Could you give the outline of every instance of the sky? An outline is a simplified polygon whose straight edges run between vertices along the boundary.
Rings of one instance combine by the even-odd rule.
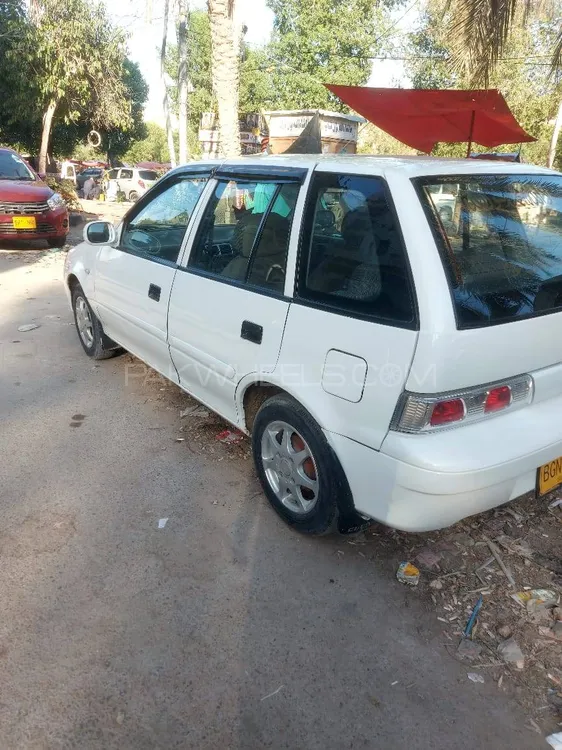
[[[132,60],[138,63],[149,86],[149,97],[145,110],[145,120],[164,124],[162,109],[163,89],[160,79],[160,65],[158,49],[161,43],[163,18],[162,14],[163,0],[122,0],[118,3],[113,0],[104,0],[111,18],[129,33],[129,53]],[[245,38],[250,45],[263,45],[269,40],[273,22],[273,13],[266,5],[264,0],[237,0],[237,10],[240,22],[245,24],[248,29]],[[374,61],[369,85],[384,86],[392,86],[395,80],[404,78],[403,64],[399,61]],[[397,11],[396,26],[391,29],[394,37],[410,30],[415,20],[416,12],[414,6],[409,6],[412,10],[406,13],[402,10]],[[168,33],[169,42],[176,42],[174,25],[170,22]],[[192,8],[205,7],[205,2],[195,2],[190,4]]]

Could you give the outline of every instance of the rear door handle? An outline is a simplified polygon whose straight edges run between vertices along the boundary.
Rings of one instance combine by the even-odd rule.
[[[148,296],[149,298],[155,301],[159,301],[160,299],[161,291],[161,287],[158,286],[153,284],[149,284]]]
[[[242,322],[241,331],[241,338],[249,341],[258,345],[262,343],[263,332],[263,328],[262,326],[247,320]]]

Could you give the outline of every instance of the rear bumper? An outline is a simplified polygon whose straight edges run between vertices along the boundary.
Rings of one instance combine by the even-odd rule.
[[[69,226],[68,212],[65,207],[61,207],[54,210],[35,215],[37,225],[35,229],[14,229],[12,220],[13,215],[0,215],[0,240],[4,241],[17,240],[30,240],[28,241],[64,237],[68,234]]]
[[[433,435],[418,436],[389,433],[379,452],[341,436],[330,433],[325,433],[344,469],[352,492],[357,511],[388,525],[406,531],[428,531],[448,526],[464,518],[510,501],[534,489],[538,467],[562,455],[562,425],[556,415],[562,413],[562,397],[558,397],[504,416]]]

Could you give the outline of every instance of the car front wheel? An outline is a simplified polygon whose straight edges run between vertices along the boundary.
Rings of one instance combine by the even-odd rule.
[[[279,394],[265,401],[256,415],[252,433],[252,447],[257,473],[268,500],[279,515],[290,525],[300,532],[313,535],[326,534],[336,529],[338,520],[338,494],[346,491],[346,483],[342,481],[342,471],[319,426],[299,403],[287,395]]]
[[[50,248],[62,248],[65,246],[67,239],[66,235],[61,237],[49,238],[47,242]]]
[[[72,301],[75,323],[79,338],[83,348],[87,355],[96,360],[100,360],[112,357],[118,352],[118,348],[115,343],[104,334],[101,324],[95,315],[81,287],[76,285],[72,291]]]

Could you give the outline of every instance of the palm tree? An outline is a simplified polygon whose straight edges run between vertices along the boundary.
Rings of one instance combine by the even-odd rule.
[[[234,20],[235,0],[208,0],[208,9],[210,21],[212,49],[212,69],[213,89],[217,100],[220,131],[221,149],[225,156],[237,156],[241,154],[238,107],[239,93],[239,70],[241,31]]]
[[[450,0],[449,6],[451,35],[453,40],[454,60],[458,68],[463,69],[470,74],[475,85],[480,84],[487,85],[490,74],[504,51],[512,29],[517,23],[526,23],[532,12],[533,0]],[[562,67],[562,23],[552,53],[551,67],[554,80],[559,77]],[[547,166],[552,167],[556,150],[558,136],[562,127],[562,99],[561,99],[553,131]],[[553,17],[559,20],[560,15],[555,4]]]

